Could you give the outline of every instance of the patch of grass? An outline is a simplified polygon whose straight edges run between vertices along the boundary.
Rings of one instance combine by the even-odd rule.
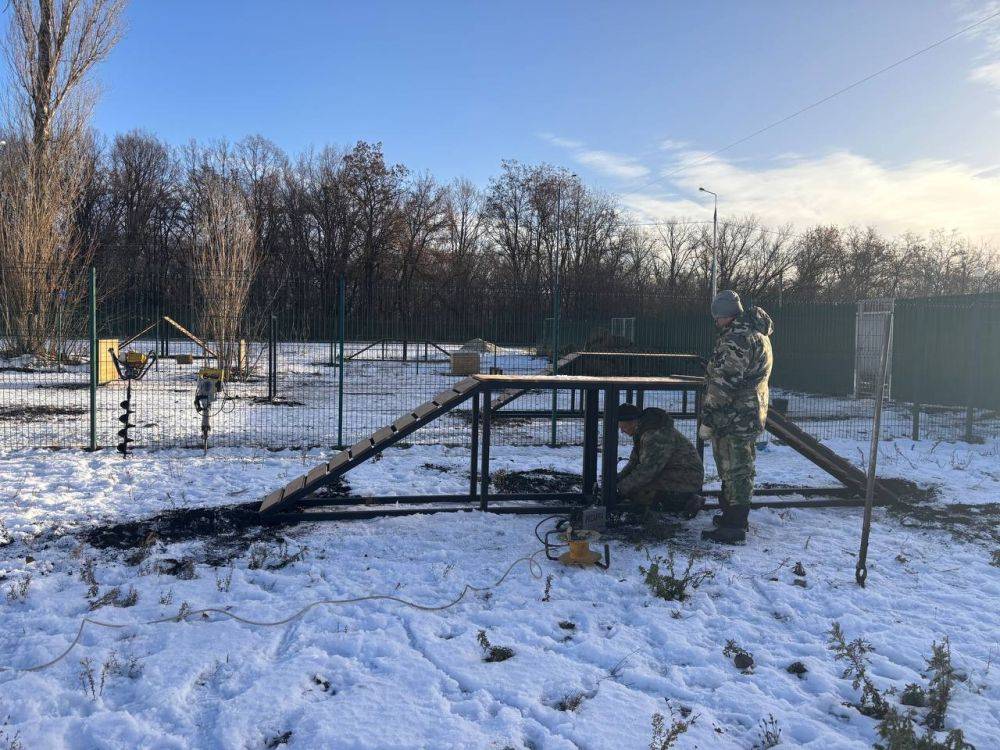
[[[483,661],[488,662],[500,662],[505,661],[513,657],[515,653],[511,648],[504,646],[496,646],[491,643],[488,638],[485,630],[478,630],[477,640],[483,651]]]
[[[696,588],[706,580],[714,576],[714,571],[707,568],[694,572],[694,566],[700,556],[692,552],[683,571],[678,573],[675,567],[675,555],[671,549],[666,558],[659,556],[651,558],[649,568],[640,566],[640,571],[644,576],[644,582],[654,596],[669,601],[682,601],[687,598],[691,590]]]
[[[6,595],[7,601],[12,603],[17,602],[24,601],[27,597],[32,579],[32,575],[28,573],[16,583],[12,583],[8,588]]]
[[[884,697],[868,676],[869,655],[874,649],[871,643],[860,638],[848,642],[838,622],[834,622],[829,632],[828,647],[835,654],[835,660],[846,662],[842,675],[843,679],[852,679],[852,687],[856,690],[861,689],[861,701],[855,707],[863,714],[872,718],[884,719],[889,709],[889,705]]]
[[[908,683],[900,695],[900,704],[911,707],[923,708],[927,706],[927,694],[923,687],[915,683]]]
[[[769,714],[768,718],[760,720],[758,740],[753,744],[753,750],[769,750],[780,744],[781,740],[781,730],[776,719],[773,715]]]
[[[555,705],[555,708],[560,711],[567,712],[572,712],[577,710],[587,696],[583,693],[576,693],[560,699]]]
[[[667,717],[658,712],[653,714],[651,721],[652,725],[652,735],[648,750],[667,750],[697,721],[698,715],[689,718],[676,716],[674,709],[668,704],[670,724],[667,724]]]
[[[217,572],[215,581],[217,590],[222,593],[227,593],[231,590],[232,578],[234,571],[234,566],[230,565],[225,576],[220,576]]]
[[[554,577],[550,574],[546,578],[543,595],[541,602],[549,602],[550,600],[552,582]]]
[[[90,604],[89,609],[93,611],[109,605],[114,607],[125,608],[133,606],[138,602],[138,593],[131,585],[124,595],[119,587],[114,587],[108,591],[102,596],[93,600]]]
[[[890,704],[887,697],[892,691],[879,691],[867,674],[868,655],[873,649],[870,643],[859,639],[848,642],[837,622],[831,628],[829,646],[839,660],[848,661],[842,676],[851,679],[854,689],[862,688],[862,702],[855,706],[861,713],[879,720],[876,730],[883,742],[875,744],[876,750],[974,750],[973,746],[965,741],[963,730],[956,728],[946,731],[942,740],[938,738],[938,733],[943,731],[948,708],[956,678],[951,662],[950,645],[948,639],[932,644],[932,656],[927,660],[928,684],[926,689],[915,683],[908,684],[901,693],[901,705],[916,706],[923,700],[928,708],[923,719],[923,732],[918,731],[919,716],[913,708],[904,711]]]

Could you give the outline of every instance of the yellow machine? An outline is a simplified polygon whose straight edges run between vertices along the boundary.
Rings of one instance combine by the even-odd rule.
[[[547,558],[568,565],[583,567],[595,566],[607,570],[610,565],[610,552],[609,545],[605,544],[603,558],[600,552],[591,549],[589,544],[598,542],[601,536],[596,527],[602,527],[604,520],[603,508],[592,507],[583,509],[574,513],[569,517],[560,518],[553,529],[546,532],[543,539]],[[555,554],[558,548],[568,548],[564,553]],[[557,541],[551,540],[554,535]]]

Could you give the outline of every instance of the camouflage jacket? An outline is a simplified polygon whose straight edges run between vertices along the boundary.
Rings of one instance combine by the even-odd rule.
[[[664,410],[657,408],[645,408],[641,414],[636,433],[633,437],[634,446],[627,464],[618,477],[618,491],[625,498],[641,492],[699,492],[702,488],[704,473],[702,462],[694,446],[675,428],[673,420]]]
[[[769,398],[768,382],[773,362],[772,350],[769,337],[773,330],[772,320],[762,308],[753,307],[742,314],[720,332],[706,370],[706,391],[702,406],[701,421],[711,429],[715,436],[731,435],[750,438],[760,434],[765,427]]]

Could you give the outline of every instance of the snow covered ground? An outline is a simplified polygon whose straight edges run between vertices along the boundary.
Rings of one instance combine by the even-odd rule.
[[[830,624],[839,620],[849,638],[864,636],[874,644],[871,675],[880,689],[918,681],[933,642],[949,636],[954,663],[961,674],[947,720],[980,749],[997,747],[1000,728],[1000,570],[990,564],[997,542],[1000,446],[894,440],[880,446],[881,472],[937,488],[936,498],[909,518],[881,509],[875,514],[867,589],[853,583],[862,513],[855,509],[754,511],[749,543],[731,548],[708,547],[697,538],[708,517],[696,519],[670,539],[640,544],[611,539],[611,571],[569,569],[539,557],[540,578],[521,561],[497,588],[468,594],[449,610],[423,611],[388,600],[317,606],[285,625],[268,627],[238,622],[219,613],[150,626],[142,623],[208,607],[260,621],[284,620],[314,601],[386,594],[426,605],[447,604],[469,585],[494,583],[514,561],[539,549],[532,531],[539,518],[467,513],[293,526],[240,547],[210,535],[179,541],[149,540],[146,549],[97,548],[83,538],[88,529],[177,509],[250,502],[299,474],[326,453],[243,449],[142,451],[125,461],[111,451],[12,451],[0,459],[0,513],[9,540],[0,552],[0,688],[0,748],[81,748],[647,748],[654,714],[695,719],[675,748],[749,748],[761,740],[760,720],[775,717],[784,747],[868,748],[876,741],[875,722],[847,705],[859,699],[825,645]],[[466,486],[467,452],[459,447],[419,445],[390,451],[348,475],[354,493],[461,492]],[[639,568],[670,551],[713,574],[682,603],[652,597]],[[494,469],[579,471],[579,448],[496,447]],[[759,480],[829,486],[830,479],[782,445],[760,453]],[[87,625],[76,648],[58,663],[37,673],[17,670],[54,659],[70,645],[84,616],[123,625],[119,630]],[[976,520],[949,531],[924,528],[922,517],[949,519],[958,503]],[[730,638],[752,653],[757,666],[744,674],[722,652]],[[494,645],[512,648],[512,659],[484,662],[479,631]],[[859,464],[866,453],[863,443],[842,439],[829,445]],[[795,661],[809,670],[799,678],[785,670]],[[129,606],[90,607],[104,597]]]

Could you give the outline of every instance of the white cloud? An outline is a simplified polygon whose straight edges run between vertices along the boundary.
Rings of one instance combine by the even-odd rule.
[[[971,31],[971,35],[983,41],[986,49],[979,57],[980,63],[969,72],[969,79],[986,85],[1000,93],[1000,19],[994,19]],[[1000,2],[996,0],[991,0],[985,3],[977,2],[966,4],[967,10],[959,15],[959,23],[966,24],[972,23],[1000,11]]]
[[[1000,177],[992,170],[952,161],[917,160],[897,165],[886,165],[844,150],[817,157],[787,157],[756,168],[714,157],[702,160],[704,152],[679,153],[680,161],[662,172],[664,185],[690,197],[662,197],[652,187],[622,195],[624,204],[644,219],[691,217],[710,210],[697,191],[702,185],[719,193],[720,215],[756,214],[766,224],[779,225],[790,223],[801,229],[816,224],[873,225],[888,233],[925,232],[935,229],[955,229],[974,239],[984,239],[1000,246]]]
[[[578,141],[562,138],[549,133],[538,133],[539,137],[548,142],[561,148],[574,149],[582,148],[584,144]]]
[[[980,66],[973,69],[970,74],[970,79],[974,81],[984,83],[996,89],[1000,89],[1000,60]]]
[[[650,169],[640,163],[634,158],[617,154],[607,151],[586,148],[582,142],[564,138],[547,133],[540,133],[539,137],[554,145],[571,151],[573,159],[578,163],[607,176],[625,180],[640,178],[650,174]]]
[[[576,161],[595,170],[613,177],[625,179],[634,179],[648,175],[650,170],[633,159],[605,151],[585,149],[577,151],[575,155]]]
[[[669,139],[665,139],[660,142],[660,148],[667,151],[678,150],[688,148],[690,144],[685,141]]]

